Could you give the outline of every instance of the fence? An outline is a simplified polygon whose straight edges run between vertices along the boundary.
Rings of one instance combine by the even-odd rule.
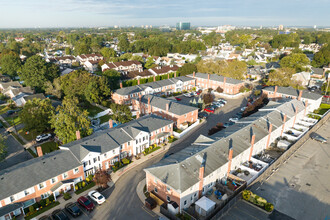
[[[197,121],[190,126],[186,129],[180,133],[173,131],[173,135],[177,138],[181,138],[182,137],[186,134],[191,130],[200,124],[200,120],[198,118]]]

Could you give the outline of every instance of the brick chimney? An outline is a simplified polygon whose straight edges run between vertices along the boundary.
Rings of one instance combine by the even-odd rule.
[[[274,93],[274,98],[276,98],[276,94],[278,89],[278,86],[275,86]]]
[[[138,85],[140,85],[140,79],[138,79]]]
[[[148,114],[151,114],[151,108],[150,101],[150,97],[148,97]]]
[[[295,110],[295,114],[293,124],[292,126],[294,126],[296,119],[298,111],[298,107],[296,107]]]
[[[305,116],[306,116],[308,103],[308,100],[306,100],[304,104],[305,104],[304,115]]]
[[[233,153],[233,149],[231,146],[229,149],[228,162],[227,178],[229,175],[231,170],[231,166]]]
[[[153,80],[155,83],[156,79],[156,76],[153,76]]]
[[[282,136],[285,128],[286,118],[287,120],[287,116],[286,113],[283,117],[283,123],[281,132],[281,136]]]
[[[174,72],[174,77],[176,77],[176,72]]]
[[[300,101],[302,96],[303,91],[301,89],[299,92],[298,100]]]
[[[123,88],[123,85],[121,81],[120,84],[120,88]]]
[[[272,130],[272,126],[274,125],[270,124],[269,123],[269,127],[268,134],[269,132],[268,137],[266,145],[266,148],[268,148],[270,143],[271,134]]]
[[[168,79],[170,79],[170,74],[168,74]]]
[[[137,111],[136,119],[138,119],[140,116],[140,111]]]
[[[203,190],[203,184],[204,172],[204,168],[203,164],[202,164],[199,170],[199,198],[201,198]]]
[[[37,146],[36,148],[38,157],[44,156],[43,155],[42,147],[41,146]]]
[[[166,113],[168,116],[169,107],[169,103],[166,103]]]
[[[109,128],[113,128],[113,120],[111,118],[109,121]]]
[[[253,134],[251,140],[251,145],[249,159],[248,161],[251,161],[251,157],[252,157],[253,150],[255,139],[255,134]]]
[[[77,140],[81,139],[80,131],[78,129],[76,132],[76,138]]]
[[[195,72],[193,72],[193,78],[195,78]]]

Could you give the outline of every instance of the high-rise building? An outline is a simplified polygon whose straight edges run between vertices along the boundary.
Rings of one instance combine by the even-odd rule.
[[[176,24],[176,29],[179,30],[190,30],[190,22],[180,22]]]

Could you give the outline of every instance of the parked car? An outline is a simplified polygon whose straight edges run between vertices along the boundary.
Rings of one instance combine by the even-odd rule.
[[[236,123],[236,122],[240,120],[237,118],[230,118],[229,121]]]
[[[174,98],[178,101],[181,101],[181,98],[176,97]]]
[[[322,97],[326,98],[330,98],[330,95],[325,95]]]
[[[243,113],[245,111],[247,107],[242,107],[241,110]]]
[[[207,112],[214,113],[215,111],[216,110],[212,107],[207,107],[203,110]]]
[[[241,119],[242,117],[242,113],[240,112],[238,114],[237,112],[235,116],[237,117],[235,118]]]
[[[230,121],[230,122],[223,123],[225,124],[223,126],[226,128],[230,126],[235,124],[235,123]]]
[[[323,137],[316,133],[313,133],[310,135],[311,139],[318,141],[322,143],[327,143],[327,139],[323,138]]]
[[[208,116],[209,115],[205,112],[200,112],[199,114],[198,112],[198,117],[201,118],[206,119]]]
[[[94,203],[92,203],[89,199],[84,196],[80,196],[82,197],[79,197],[77,201],[82,207],[88,211],[92,211],[95,207]]]
[[[43,134],[39,135],[36,137],[36,141],[39,142],[45,141],[51,138],[53,136],[49,133],[47,134]]]
[[[183,95],[186,97],[192,97],[190,93],[184,93]]]
[[[43,216],[38,219],[39,220],[52,220],[51,216]]]
[[[225,106],[221,103],[215,102],[211,103],[218,108]]]
[[[82,212],[81,210],[76,203],[73,203],[72,202],[68,203],[66,206],[65,204],[65,208],[70,214],[71,215],[74,217],[80,216]]]
[[[69,220],[69,217],[67,216],[63,210],[59,209],[58,209],[54,211],[53,210],[51,217],[52,215],[52,219],[57,220]]]
[[[190,93],[193,95],[191,96],[197,96],[199,95],[195,92]]]
[[[93,190],[89,192],[88,195],[91,199],[98,203],[99,205],[105,202],[105,197],[98,192],[94,190]]]
[[[225,100],[226,99],[221,98],[220,98],[215,101],[222,102],[225,104],[228,102]]]

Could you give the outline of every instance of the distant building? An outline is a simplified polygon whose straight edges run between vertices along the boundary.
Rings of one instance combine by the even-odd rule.
[[[190,30],[190,22],[180,22],[176,24],[176,29],[179,30]]]
[[[284,29],[283,25],[279,25],[278,30],[283,30]]]
[[[159,27],[160,31],[165,32],[170,32],[171,30],[170,26],[166,25]]]

